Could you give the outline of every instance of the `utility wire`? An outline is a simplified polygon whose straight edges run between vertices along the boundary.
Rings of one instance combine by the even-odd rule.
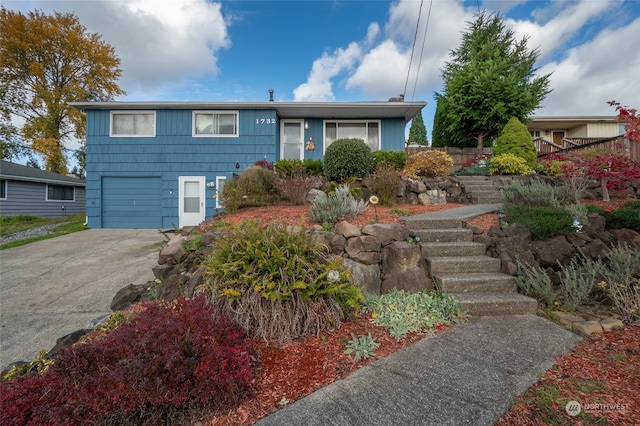
[[[415,46],[419,27],[422,8],[423,4],[423,0],[421,0],[419,8],[419,11],[416,25],[416,29],[414,35],[413,43],[411,53],[409,66],[407,71],[407,75],[403,92],[403,96],[406,95],[409,78]]]
[[[432,11],[433,0],[430,0],[430,3],[427,18],[423,35],[422,45],[420,53],[420,57],[416,74],[414,86],[411,98],[411,102],[414,100],[415,92],[417,87],[420,70],[426,39],[427,32],[430,19],[431,9]]]

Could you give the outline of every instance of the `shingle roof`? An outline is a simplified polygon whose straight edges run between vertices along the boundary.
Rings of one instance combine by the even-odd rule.
[[[0,164],[0,177],[3,179],[12,180],[16,180],[60,184],[71,184],[75,186],[85,186],[85,180],[74,177],[66,176],[26,166],[2,160]]]

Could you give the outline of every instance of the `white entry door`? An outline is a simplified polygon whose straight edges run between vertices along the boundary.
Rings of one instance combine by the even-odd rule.
[[[303,141],[303,130],[304,132],[303,124],[303,120],[281,120],[281,159],[297,159],[304,160]]]
[[[195,226],[201,223],[205,218],[205,176],[179,176],[179,227],[191,226]]]

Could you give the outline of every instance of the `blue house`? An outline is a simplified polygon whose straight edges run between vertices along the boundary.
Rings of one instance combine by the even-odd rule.
[[[260,160],[272,162],[282,159],[322,159],[325,148],[338,138],[362,138],[374,150],[404,150],[406,124],[425,106],[426,102],[404,102],[393,99],[389,102],[198,102],[92,102],[71,104],[87,113],[86,211],[89,226],[93,228],[168,228],[196,225],[223,209],[223,200],[217,196],[226,180]]]
[[[0,164],[0,214],[7,216],[24,215],[32,215],[42,217],[63,217],[68,215],[85,213],[85,181],[76,177],[66,176],[2,160]]]

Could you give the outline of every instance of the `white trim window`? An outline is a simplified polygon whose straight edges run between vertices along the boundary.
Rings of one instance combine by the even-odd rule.
[[[55,185],[47,184],[46,199],[48,201],[75,201],[75,187],[71,186]]]
[[[238,137],[238,111],[193,111],[192,125],[192,137]]]
[[[156,125],[156,115],[155,111],[111,111],[110,120],[110,137],[155,137]]]
[[[215,208],[218,209],[224,208],[224,201],[223,196],[224,186],[226,182],[226,176],[216,176],[216,195]]]
[[[355,138],[362,139],[369,146],[372,151],[376,151],[380,149],[380,141],[381,121],[370,121],[342,120],[340,121],[324,121],[324,150],[334,141],[338,139],[351,138]]]

